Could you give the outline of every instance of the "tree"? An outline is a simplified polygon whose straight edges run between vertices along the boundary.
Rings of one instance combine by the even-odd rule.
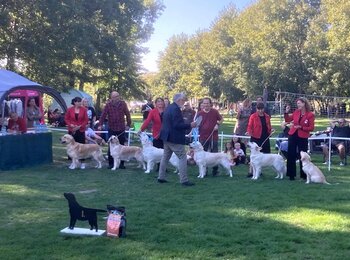
[[[76,87],[83,88],[85,83],[92,83],[100,86],[99,95],[104,96],[112,89],[117,89],[128,97],[132,95],[139,96],[142,92],[144,84],[140,79],[138,72],[141,54],[143,50],[139,46],[149,37],[153,30],[152,25],[163,9],[163,5],[157,0],[146,0],[142,1],[134,0],[103,0],[75,1],[71,0],[49,1],[37,0],[39,1],[5,1],[0,7],[0,16],[3,17],[0,31],[3,36],[0,41],[0,59],[7,59],[7,68],[21,72],[33,79],[47,85],[52,85],[57,88]],[[13,51],[8,51],[9,47]]]

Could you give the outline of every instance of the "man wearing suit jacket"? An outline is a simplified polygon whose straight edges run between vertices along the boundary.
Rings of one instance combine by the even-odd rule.
[[[186,130],[192,128],[196,126],[196,122],[189,123],[185,123],[182,115],[181,108],[183,107],[186,100],[186,96],[182,93],[174,94],[173,103],[168,106],[163,115],[163,119],[162,126],[160,134],[160,139],[162,139],[164,144],[164,153],[160,164],[158,180],[159,183],[166,183],[166,168],[170,158],[173,152],[178,156],[179,160],[179,169],[180,183],[184,186],[192,186],[195,184],[188,181],[187,170],[187,161],[186,152],[184,147],[186,140],[185,136]]]

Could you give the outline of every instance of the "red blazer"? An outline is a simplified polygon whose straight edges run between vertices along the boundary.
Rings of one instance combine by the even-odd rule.
[[[75,119],[75,109],[73,105],[72,107],[68,108],[65,115],[65,121],[68,127],[68,131],[70,134],[73,130],[73,128],[69,126],[72,124],[75,125],[79,125],[81,126],[79,130],[81,132],[85,132],[88,121],[87,109],[85,107],[81,106],[79,111],[78,120]]]
[[[143,131],[146,129],[150,122],[153,122],[152,129],[152,134],[154,139],[159,139],[161,127],[162,124],[158,109],[157,108],[153,108],[149,113],[146,119],[143,123],[141,127],[141,131]]]
[[[21,132],[22,133],[26,133],[27,131],[26,120],[24,118],[18,117],[17,121],[12,120],[14,119],[9,119],[8,124],[8,129],[12,130],[16,130],[16,128],[18,128],[17,130]],[[5,127],[4,125],[3,127]]]
[[[284,118],[286,122],[291,122],[292,120],[294,125],[299,125],[302,127],[299,129],[292,127],[291,127],[288,133],[289,135],[293,135],[297,130],[299,138],[307,138],[310,136],[310,132],[314,130],[314,123],[315,117],[313,112],[306,112],[302,117],[299,124],[299,120],[301,115],[301,110],[298,109],[294,111],[292,115],[286,114],[284,114]]]
[[[260,120],[258,112],[255,112],[250,116],[247,128],[247,132],[253,137],[259,139],[257,138],[261,138],[262,132],[262,127],[261,120]],[[266,121],[268,136],[269,134],[270,136],[272,127],[271,126],[270,116],[266,113],[264,113]]]

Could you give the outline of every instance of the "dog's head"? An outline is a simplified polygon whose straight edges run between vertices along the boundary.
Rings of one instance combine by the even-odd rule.
[[[189,144],[190,148],[191,148],[195,151],[199,151],[203,150],[203,148],[202,144],[198,141],[195,141]]]
[[[113,135],[108,139],[108,143],[110,144],[114,144],[119,145],[120,143],[118,137],[114,135]]]
[[[71,202],[76,201],[75,195],[72,193],[64,193],[64,197],[69,201]]]
[[[142,132],[139,134],[140,140],[142,145],[146,145],[151,143],[151,142],[149,137],[146,133]]]
[[[73,136],[69,135],[70,134],[66,134],[60,138],[62,144],[69,144],[74,143],[74,139]]]
[[[308,153],[307,153],[303,151],[300,152],[301,159],[299,159],[303,162],[304,161],[311,161],[311,158]]]
[[[250,148],[251,151],[254,152],[259,152],[262,148],[258,146],[255,142],[248,142],[247,147]]]

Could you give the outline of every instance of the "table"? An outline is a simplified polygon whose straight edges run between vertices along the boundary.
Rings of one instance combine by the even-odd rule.
[[[30,133],[15,135],[10,135],[0,136],[0,170],[12,170],[41,164],[52,163],[52,135],[49,131],[45,133]]]

